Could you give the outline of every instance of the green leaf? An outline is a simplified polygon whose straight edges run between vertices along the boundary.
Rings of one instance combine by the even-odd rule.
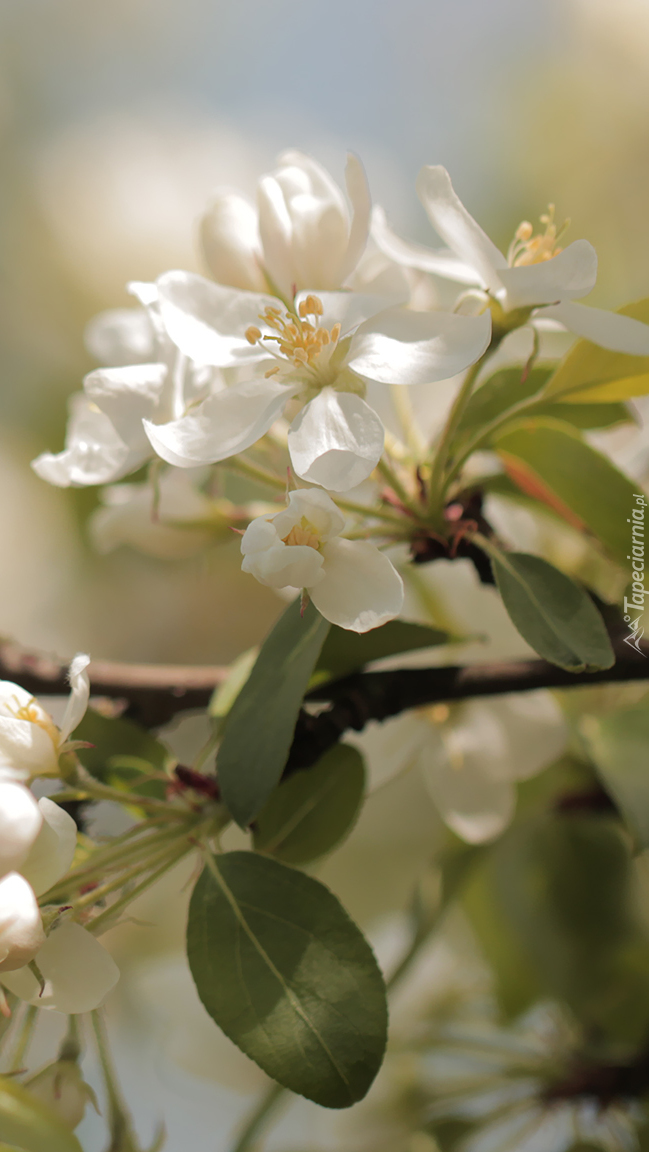
[[[649,393],[649,357],[642,357],[608,351],[586,340],[579,340],[569,352],[560,364],[544,390],[544,397],[573,403],[618,402]],[[618,309],[619,313],[647,323],[649,319],[649,297]]]
[[[644,1039],[649,1019],[649,944],[637,919],[634,903],[631,859],[623,831],[616,819],[587,815],[548,813],[513,826],[494,848],[490,863],[491,899],[495,899],[518,946],[538,978],[543,994],[564,999],[586,1027],[603,1030],[609,1038],[635,1043]]]
[[[287,608],[264,642],[249,677],[237,697],[228,715],[217,760],[217,768],[223,800],[236,821],[245,829],[259,812],[280,780],[289,752],[301,703],[330,626],[310,603],[302,616],[299,598]]]
[[[355,748],[344,744],[336,744],[310,769],[298,772],[280,784],[258,816],[253,827],[255,849],[273,856],[289,864],[304,864],[329,852],[345,837],[354,825],[362,804],[365,782],[365,770],[363,758]]]
[[[614,654],[602,618],[586,593],[568,577],[544,560],[530,554],[513,552],[496,554],[494,549],[491,553],[493,571],[505,607],[515,626],[530,646],[543,658],[573,672],[610,668],[614,662]]]
[[[90,708],[72,735],[72,739],[86,741],[93,747],[78,749],[77,754],[82,764],[96,779],[114,786],[133,787],[144,795],[165,798],[165,785],[163,781],[154,780],[139,784],[139,779],[149,771],[164,771],[169,755],[167,749],[146,730],[129,719],[108,717]]]
[[[448,633],[431,627],[399,620],[395,620],[362,634],[354,633],[336,626],[332,626],[322,648],[316,667],[316,675],[323,673],[329,679],[343,677],[373,661],[402,653],[448,643],[453,639]]]
[[[636,505],[634,486],[605,456],[590,447],[572,427],[552,418],[544,417],[521,420],[495,438],[494,446],[510,477],[524,492],[546,504],[579,529],[588,528],[605,546],[618,563],[626,566],[630,543],[629,516]]]
[[[471,436],[521,402],[539,393],[552,374],[552,368],[545,366],[540,366],[531,370],[525,381],[522,380],[523,370],[519,367],[501,369],[488,378],[473,394],[465,411],[458,430],[459,437]],[[632,418],[626,407],[621,403],[561,404],[551,401],[535,406],[535,414],[553,416],[582,428],[597,428],[608,427],[621,422],[629,422]]]
[[[230,1039],[281,1085],[326,1107],[344,1109],[365,1096],[382,1062],[387,1035],[387,1009],[384,983],[369,944],[332,893],[317,880],[267,857],[250,852],[234,852],[210,859],[197,884],[190,902],[187,941],[188,959],[198,993],[207,1011]]]
[[[215,689],[207,711],[216,721],[223,721],[230,711],[236,699],[247,680],[257,658],[259,649],[255,647],[244,652],[230,665],[226,679]]]
[[[618,711],[600,719],[592,716],[585,718],[582,730],[588,750],[604,786],[619,807],[632,832],[636,846],[640,850],[649,848],[649,703],[644,703]]]
[[[15,1146],[23,1152],[82,1152],[81,1146],[72,1132],[61,1121],[58,1116],[16,1082],[5,1077],[0,1077],[0,1141],[4,1141],[11,1148]]]

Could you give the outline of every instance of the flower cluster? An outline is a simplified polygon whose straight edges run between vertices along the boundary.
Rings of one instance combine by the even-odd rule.
[[[88,656],[76,655],[69,669],[71,692],[60,729],[37,700],[19,686],[10,682],[0,682],[0,982],[10,991],[32,1004],[71,1013],[88,1011],[100,1005],[118,978],[118,969],[107,952],[81,924],[68,920],[57,906],[48,904],[46,894],[69,869],[77,847],[76,824],[66,811],[46,796],[37,801],[27,785],[33,777],[58,775],[60,757],[75,747],[69,738],[85,713],[89,695]],[[41,907],[37,899],[44,896]]]
[[[130,284],[141,308],[109,311],[94,319],[87,334],[89,350],[105,365],[85,377],[83,392],[73,396],[66,446],[58,455],[43,453],[32,465],[41,477],[60,486],[112,483],[157,460],[148,485],[108,489],[92,533],[103,550],[128,540],[157,555],[187,555],[222,531],[228,508],[209,496],[209,467],[220,463],[275,485],[287,465],[297,485],[286,512],[254,519],[254,509],[244,509],[231,526],[252,521],[242,540],[243,568],[270,586],[306,589],[325,617],[343,627],[363,631],[396,615],[401,607],[399,576],[369,537],[382,536],[385,543],[404,538],[387,515],[378,523],[356,506],[357,521],[349,526],[344,517],[350,490],[380,474],[388,483],[382,500],[399,500],[406,513],[412,492],[394,473],[393,461],[410,457],[420,486],[427,483],[425,458],[411,458],[419,433],[405,429],[409,447],[388,439],[379,411],[389,387],[399,413],[408,410],[397,394],[411,384],[428,388],[466,372],[517,326],[564,326],[610,349],[649,354],[649,327],[634,319],[576,304],[595,284],[596,256],[590,244],[580,239],[562,249],[552,206],[542,220],[545,229],[536,235],[530,222],[521,223],[505,258],[462,206],[443,167],[424,167],[417,188],[434,228],[449,247],[432,251],[396,237],[379,208],[373,209],[361,161],[350,156],[346,170],[347,199],[326,171],[308,156],[288,151],[275,171],[260,180],[256,205],[230,190],[217,193],[200,226],[204,260],[212,278],[184,271],[167,271],[153,284]],[[468,285],[451,311],[414,308],[409,281],[413,268]],[[259,455],[271,452],[276,470],[260,469]],[[433,471],[429,505],[435,519],[436,476]],[[177,468],[202,479],[180,481]],[[305,513],[319,508],[320,525]]]

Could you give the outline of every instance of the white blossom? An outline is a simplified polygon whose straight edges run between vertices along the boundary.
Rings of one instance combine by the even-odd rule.
[[[21,968],[32,961],[44,943],[45,937],[40,911],[33,891],[27,881],[16,872],[8,872],[0,881],[0,971],[4,983],[5,974]]]
[[[122,545],[127,545],[147,554],[163,559],[181,558],[193,555],[208,543],[219,524],[218,505],[197,489],[189,473],[170,468],[159,479],[156,486],[150,482],[135,484],[119,484],[103,489],[101,493],[101,505],[93,514],[89,523],[89,533],[95,548],[102,553],[107,553]]]
[[[288,151],[279,156],[278,168],[260,179],[256,206],[243,196],[230,190],[219,190],[201,222],[201,238],[206,261],[211,274],[217,282],[256,292],[277,292],[287,300],[300,290],[334,290],[346,284],[362,257],[368,239],[371,201],[363,166],[357,157],[349,154],[346,171],[346,184],[351,212],[340,189],[323,167],[310,157],[297,151]]]
[[[553,205],[541,219],[546,231],[535,235],[532,224],[526,221],[520,224],[506,258],[496,247],[463,205],[454,190],[448,172],[441,166],[425,166],[419,176],[417,186],[419,196],[434,228],[448,248],[437,251],[403,241],[389,229],[381,213],[376,214],[373,236],[386,255],[403,264],[479,288],[496,300],[505,312],[521,308],[533,308],[532,320],[558,323],[570,331],[610,350],[639,355],[649,355],[649,326],[631,318],[574,302],[588,294],[596,286],[597,258],[594,248],[585,240],[574,241],[563,250],[559,245],[560,233],[554,221]]]
[[[70,735],[79,724],[87,708],[90,688],[87,670],[90,657],[79,653],[71,662],[69,672],[71,691],[60,729],[35,697],[18,685],[8,681],[0,681],[0,779],[26,780],[33,776],[57,774],[58,760]]]
[[[403,602],[403,586],[401,578],[387,557],[369,542],[345,540],[340,535],[345,526],[345,519],[330,497],[319,489],[291,491],[287,508],[273,515],[263,516],[252,521],[242,538],[243,570],[252,574],[262,583],[274,588],[292,587],[306,589],[314,605],[327,620],[344,628],[359,632],[375,628],[398,615]]]
[[[218,383],[215,371],[187,361],[168,337],[160,320],[156,285],[133,283],[130,288],[146,307],[138,309],[116,310],[101,314],[90,325],[86,339],[92,351],[107,358],[109,365],[89,373],[83,380],[83,391],[70,398],[70,414],[64,450],[57,454],[43,453],[31,463],[40,478],[60,487],[94,485],[118,480],[141,467],[153,454],[151,444],[144,431],[143,420],[162,422],[182,416],[188,407],[207,395]]]
[[[371,786],[379,786],[402,771],[417,766],[422,773],[427,787],[443,820],[456,834],[469,843],[487,842],[501,833],[513,816],[516,798],[515,782],[534,776],[561,754],[567,744],[568,730],[559,707],[549,691],[505,695],[488,701],[472,700],[454,709],[439,705],[409,713],[372,727],[354,740],[363,750],[368,760]]]
[[[62,1057],[49,1064],[23,1082],[30,1094],[38,1099],[57,1115],[64,1124],[72,1130],[82,1122],[89,1100],[98,1109],[94,1091],[84,1080],[80,1067],[76,1060]]]
[[[439,312],[415,312],[391,305],[385,296],[344,292],[298,293],[291,312],[276,298],[227,288],[190,273],[169,272],[158,281],[161,315],[171,338],[191,360],[224,368],[246,368],[246,378],[212,395],[181,418],[164,424],[144,421],[145,430],[158,455],[171,464],[185,468],[220,461],[247,449],[269,430],[291,399],[300,407],[289,432],[288,445],[294,469],[301,478],[335,491],[350,489],[368,477],[382,455],[384,436],[381,420],[364,399],[367,382],[402,384],[432,383],[458,374],[482,355],[490,341],[490,316],[468,317]]]
[[[76,922],[65,920],[53,928],[36,954],[36,963],[45,983],[43,989],[31,970],[26,966],[2,975],[2,984],[22,999],[39,1007],[72,1014],[88,1012],[102,1005],[119,978],[119,969],[110,955],[91,933]]]

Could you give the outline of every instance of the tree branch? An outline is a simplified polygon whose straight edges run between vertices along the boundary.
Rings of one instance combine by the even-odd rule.
[[[641,644],[641,653],[618,641],[615,666],[599,672],[571,673],[543,660],[515,661],[470,665],[358,673],[331,684],[325,684],[308,695],[309,701],[331,701],[330,707],[316,715],[301,710],[285,774],[311,766],[350,729],[361,731],[370,720],[381,721],[412,708],[475,697],[558,687],[580,687],[597,684],[649,679],[649,644]]]
[[[543,688],[572,687],[649,679],[649,644],[642,644],[640,652],[618,641],[615,665],[609,670],[573,674],[540,659],[358,673],[320,687],[307,696],[310,702],[327,702],[331,705],[316,715],[301,711],[287,767],[287,773],[312,765],[350,729],[361,731],[370,720],[383,720],[409,709],[443,702]],[[138,665],[94,660],[89,667],[92,694],[126,702],[126,714],[148,728],[160,727],[181,711],[206,707],[215,688],[223,681],[229,669],[220,666]],[[68,693],[67,664],[50,657],[29,652],[10,642],[0,642],[0,678],[15,681],[34,695],[63,695]]]

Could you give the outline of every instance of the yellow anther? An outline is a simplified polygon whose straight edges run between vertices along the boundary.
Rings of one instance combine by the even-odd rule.
[[[302,368],[312,366],[324,347],[339,340],[341,327],[338,323],[330,330],[318,326],[317,317],[323,314],[323,305],[318,297],[310,295],[298,305],[299,320],[292,312],[286,312],[283,317],[279,310],[273,307],[267,307],[260,318],[274,334],[266,334],[262,337],[258,329],[252,325],[246,332],[246,336],[250,343],[256,343],[258,339],[275,342],[278,347],[277,351],[296,367]],[[313,316],[314,322],[309,321],[306,316]]]
[[[51,717],[40,709],[37,704],[34,697],[27,704],[20,706],[16,700],[16,707],[13,708],[13,714],[16,719],[27,721],[36,725],[46,731],[56,748],[58,746],[60,734],[58,729]]]
[[[526,266],[548,261],[561,252],[562,248],[558,245],[558,241],[571,222],[567,219],[559,229],[554,221],[555,204],[549,204],[547,213],[541,214],[540,221],[545,227],[545,232],[534,235],[532,223],[526,221],[522,222],[517,229],[508,253],[508,263],[514,267]]]
[[[269,378],[277,374],[280,370],[280,366],[276,366],[265,372],[265,378]]]
[[[313,526],[303,516],[299,524],[294,525],[283,541],[286,545],[293,546],[308,546],[318,550],[320,545],[320,538]]]

